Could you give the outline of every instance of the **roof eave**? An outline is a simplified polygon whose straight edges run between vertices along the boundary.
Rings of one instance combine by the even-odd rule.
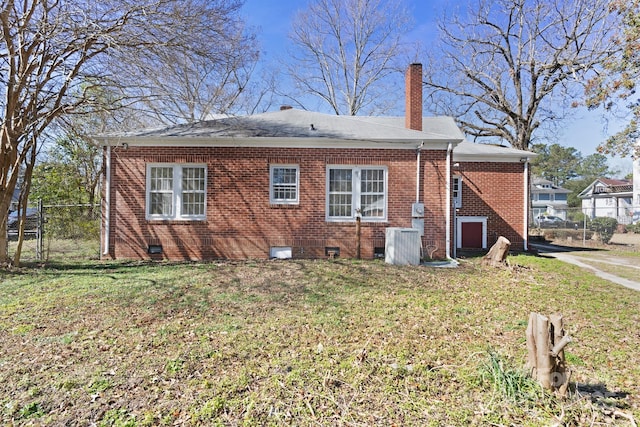
[[[227,137],[223,138],[201,137],[148,137],[126,136],[104,136],[95,138],[104,146],[118,147],[126,144],[130,147],[137,146],[144,147],[149,146],[186,147],[248,147],[281,148],[362,148],[393,149],[417,149],[424,141],[423,150],[430,150],[447,149],[449,144],[457,144],[462,140],[448,139],[435,140],[419,139],[349,139],[317,137],[313,138],[305,137],[300,138],[294,137],[261,137],[239,138]]]
[[[454,151],[453,162],[484,162],[507,163],[525,163],[528,161],[530,161],[533,156],[527,155],[501,154],[455,154]],[[526,158],[526,161],[521,160]]]

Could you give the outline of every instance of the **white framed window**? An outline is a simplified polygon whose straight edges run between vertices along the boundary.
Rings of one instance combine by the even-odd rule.
[[[462,176],[453,176],[452,184],[453,188],[452,195],[455,208],[462,208]]]
[[[206,219],[206,166],[198,164],[147,164],[146,191],[146,219],[171,219],[202,220]]]
[[[386,167],[377,166],[365,167],[339,166],[327,166],[327,186],[326,219],[330,221],[348,221],[355,220],[356,216],[360,215],[363,221],[387,221],[387,171]]]
[[[270,165],[270,203],[275,204],[299,204],[299,165]]]

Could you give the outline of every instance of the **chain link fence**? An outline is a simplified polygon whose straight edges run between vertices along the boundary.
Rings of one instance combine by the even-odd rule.
[[[535,208],[531,209],[529,217],[530,235],[534,241],[538,238],[551,239],[557,238],[580,241],[585,245],[590,242],[608,242],[613,235],[632,237],[638,236],[632,239],[617,239],[634,243],[640,242],[640,207],[626,204],[622,206],[595,206],[572,208],[551,208],[545,209]]]
[[[100,248],[100,221],[101,209],[99,204],[92,205],[86,204],[46,205],[39,202],[38,206],[28,207],[25,213],[24,238],[20,254],[21,262],[66,260],[73,259],[98,259]],[[23,214],[16,211],[10,214],[7,225],[8,252],[10,257],[14,258],[18,249],[18,241],[19,225],[18,214]]]
[[[614,218],[622,233],[625,228],[640,223],[640,206],[627,205],[621,206],[613,206],[598,206],[567,208],[562,207],[534,208],[530,209],[530,226],[536,228],[572,228],[589,227],[592,222],[595,218]]]

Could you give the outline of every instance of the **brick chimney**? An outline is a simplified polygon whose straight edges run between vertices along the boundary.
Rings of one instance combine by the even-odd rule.
[[[422,64],[418,63],[411,63],[407,69],[405,75],[405,128],[422,131]]]

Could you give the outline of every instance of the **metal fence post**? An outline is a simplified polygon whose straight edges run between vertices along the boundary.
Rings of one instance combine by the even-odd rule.
[[[36,232],[36,258],[39,262],[43,260],[44,246],[43,232],[44,224],[44,211],[42,199],[38,199],[38,218]]]

